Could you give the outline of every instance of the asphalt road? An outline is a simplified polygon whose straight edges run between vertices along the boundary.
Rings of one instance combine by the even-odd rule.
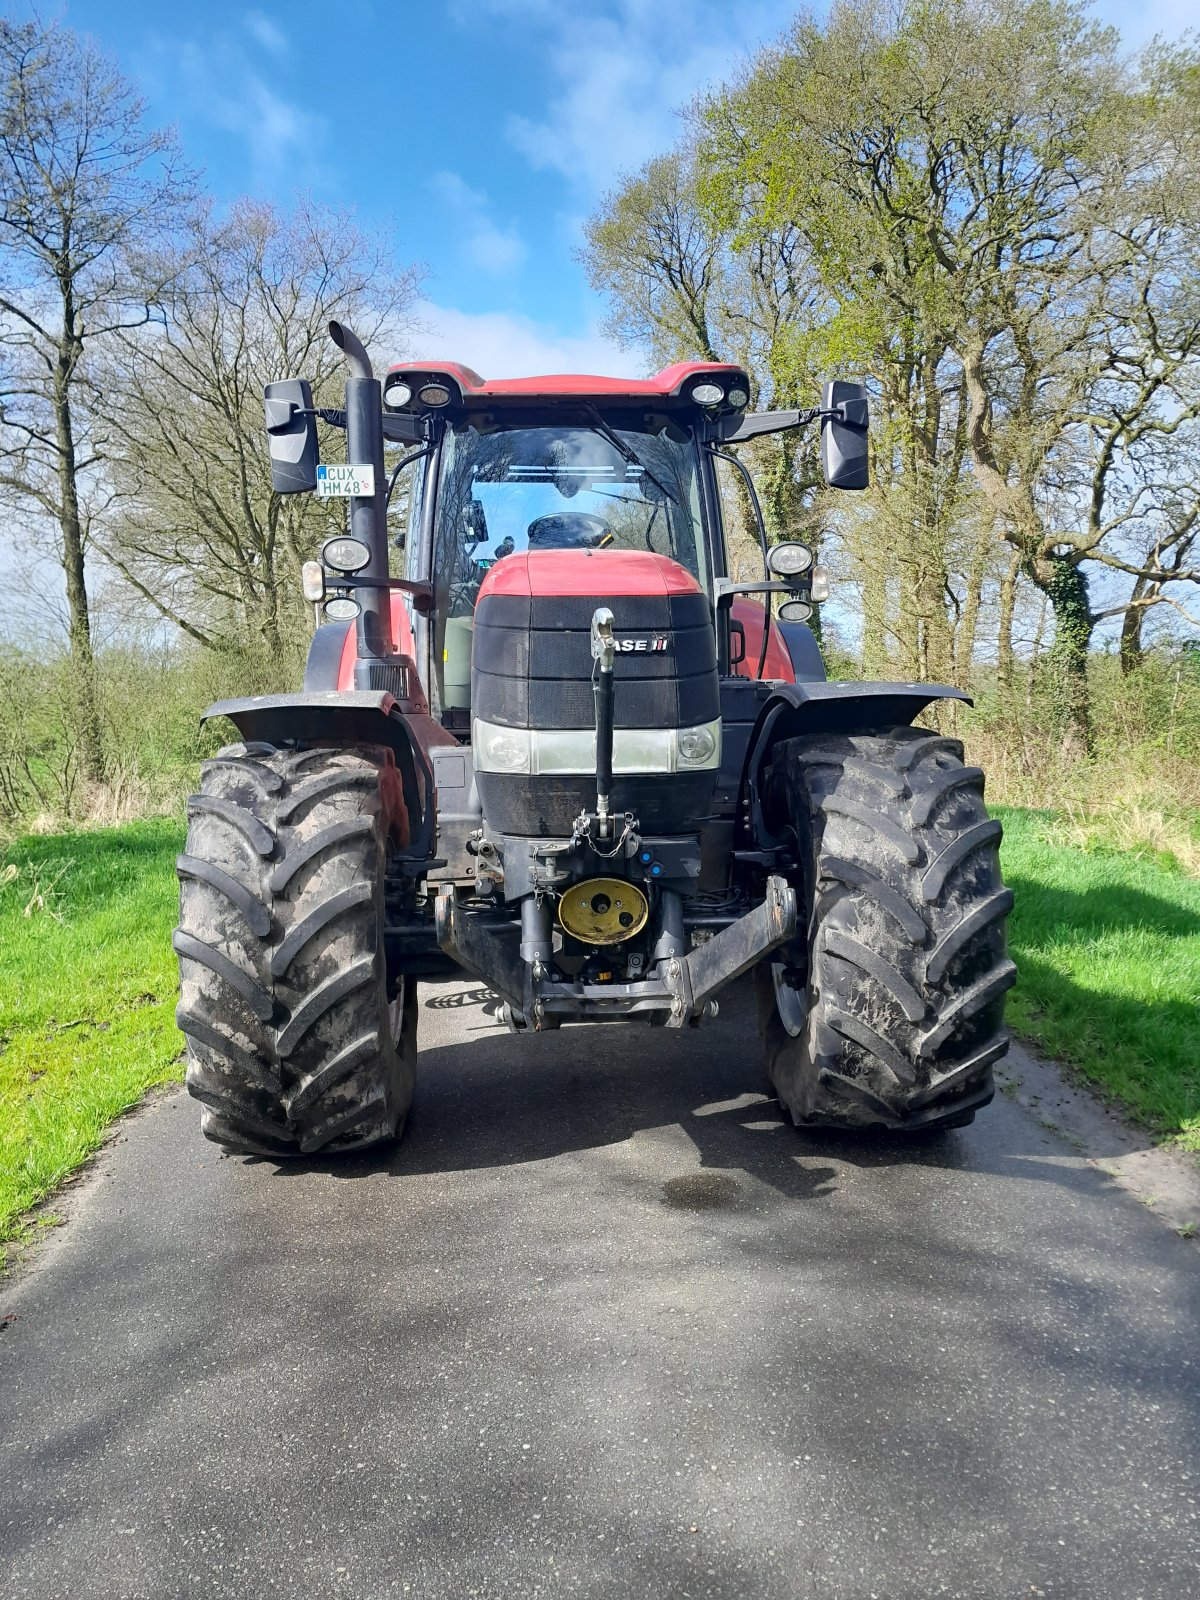
[[[476,986],[424,990],[419,1093],[404,1143],[378,1160],[287,1168],[223,1157],[199,1138],[195,1105],[174,1094],[130,1121],[44,1258],[0,1298],[10,1319],[0,1337],[0,1594],[22,1600],[194,1596],[700,1596],[1132,1600],[1200,1594],[1198,1257],[1185,1243],[1002,1096],[967,1130],[918,1149],[807,1140],[782,1123],[762,1089],[754,1028],[736,1004],[715,1028],[684,1036],[593,1028],[518,1042],[484,1016]]]

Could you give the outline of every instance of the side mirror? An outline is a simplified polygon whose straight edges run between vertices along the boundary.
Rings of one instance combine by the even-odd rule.
[[[828,486],[846,490],[863,490],[869,485],[868,440],[868,424],[869,410],[866,388],[863,384],[834,380],[823,385],[822,410],[839,412],[838,417],[823,417],[821,423],[821,462],[824,479]]]
[[[312,413],[311,385],[304,379],[287,379],[265,385],[265,415],[273,490],[285,494],[312,491],[316,487],[319,452],[315,417]]]

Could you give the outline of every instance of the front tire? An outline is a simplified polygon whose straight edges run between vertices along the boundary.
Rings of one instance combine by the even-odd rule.
[[[756,972],[757,1001],[768,1071],[783,1107],[800,1126],[904,1130],[965,1125],[994,1094],[992,1064],[1007,1049],[1003,996],[1017,976],[1005,948],[1005,922],[1013,897],[1001,882],[998,853],[1002,826],[986,816],[982,770],[963,766],[961,744],[922,729],[903,727],[878,735],[814,735],[784,741],[774,753],[763,784],[764,807],[770,826],[794,839],[802,863],[801,903],[811,907],[807,930]]]
[[[201,1103],[204,1135],[233,1151],[282,1157],[355,1150],[399,1134],[411,1100],[416,1067],[416,984],[402,980],[389,993],[383,934],[387,852],[405,823],[393,754],[380,747],[297,749],[248,742],[228,747],[203,765],[201,791],[190,800],[186,850],[178,859],[181,921],[172,941],[180,959],[181,996],[176,1019],[187,1040],[187,1088]]]

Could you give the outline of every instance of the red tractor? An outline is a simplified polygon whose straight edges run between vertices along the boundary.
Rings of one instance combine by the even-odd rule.
[[[399,1133],[414,1090],[418,982],[469,973],[493,990],[508,1028],[533,1034],[572,1022],[694,1026],[715,1015],[721,987],[752,972],[765,1062],[782,1106],[801,1127],[903,1130],[964,1126],[993,1095],[992,1063],[1004,1052],[1003,998],[1016,973],[1004,950],[1009,894],[999,876],[1000,825],[986,816],[981,770],[964,766],[959,743],[911,724],[933,700],[966,697],[951,686],[890,682],[828,682],[808,619],[820,594],[809,549],[796,541],[768,544],[751,478],[729,444],[816,422],[827,483],[849,491],[867,485],[867,398],[863,386],[834,381],[811,412],[748,413],[748,375],[736,366],[686,362],[641,382],[577,376],[486,382],[461,365],[411,362],[390,368],[382,387],[351,330],[330,325],[350,367],[344,410],[316,410],[303,379],[268,385],[265,408],[275,491],[347,496],[350,527],[305,568],[305,595],[323,608],[300,693],[220,702],[205,714],[234,722],[242,739],[205,763],[180,866],[180,1023],[206,1135],[231,1149],[282,1156],[352,1150]],[[730,579],[716,462],[726,460],[758,522],[764,577],[750,584]],[[392,487],[412,470],[403,578],[390,573],[387,513]],[[347,430],[347,464],[319,464],[317,417]],[[388,443],[403,453],[385,470]]]

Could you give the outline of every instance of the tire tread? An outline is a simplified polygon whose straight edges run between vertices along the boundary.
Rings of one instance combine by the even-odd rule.
[[[992,1065],[1008,1046],[1003,1023],[1004,996],[1017,977],[1005,949],[1005,921],[1014,900],[1000,879],[998,848],[1003,829],[985,813],[982,770],[964,766],[960,742],[920,728],[899,727],[870,734],[800,736],[778,746],[764,778],[763,799],[771,828],[800,840],[808,858],[801,866],[810,902],[805,1022],[798,1034],[789,1034],[780,1023],[770,963],[758,968],[756,983],[768,1069],[781,1102],[800,1126],[913,1128],[964,1124],[993,1094]],[[803,975],[803,957],[797,953],[792,969]]]

